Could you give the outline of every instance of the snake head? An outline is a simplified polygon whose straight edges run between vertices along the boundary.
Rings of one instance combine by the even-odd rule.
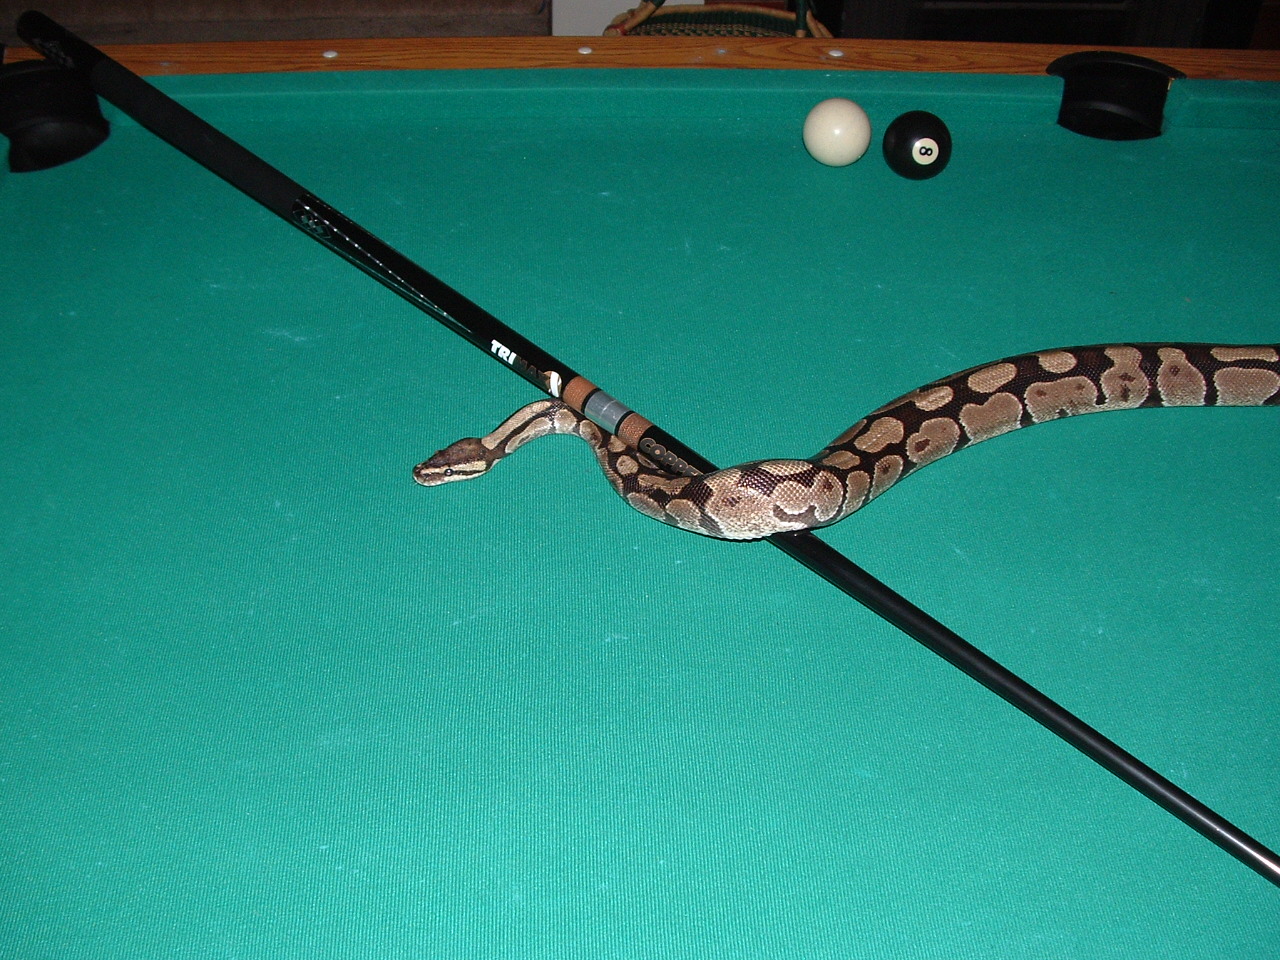
[[[416,482],[425,486],[434,486],[473,478],[487,472],[493,462],[492,454],[478,438],[464,438],[442,449],[413,469],[413,477]]]

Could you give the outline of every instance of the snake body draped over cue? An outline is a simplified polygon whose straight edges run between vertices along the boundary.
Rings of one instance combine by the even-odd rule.
[[[759,539],[777,533],[825,527],[844,519],[916,469],[972,444],[1030,425],[1073,415],[1148,407],[1280,405],[1280,345],[1145,343],[1073,347],[1023,354],[956,373],[916,389],[866,415],[811,458],[757,460],[692,477],[671,473],[561,402],[547,399],[524,406],[486,437],[460,439],[417,466],[412,473],[417,482],[430,486],[478,477],[528,441],[552,434],[572,434],[589,443],[609,483],[632,507],[647,516],[700,535],[733,540]]]

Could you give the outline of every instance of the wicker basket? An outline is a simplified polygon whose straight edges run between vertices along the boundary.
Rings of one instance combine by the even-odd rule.
[[[830,38],[831,32],[806,10],[807,4],[799,3],[795,14],[779,8],[745,3],[709,3],[705,5],[678,4],[664,7],[661,0],[645,0],[641,5],[616,17],[604,31],[604,35],[723,36],[764,37],[785,37],[808,36]]]

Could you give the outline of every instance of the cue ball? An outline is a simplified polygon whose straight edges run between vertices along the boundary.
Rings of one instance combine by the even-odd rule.
[[[908,179],[922,180],[934,177],[946,167],[952,152],[951,134],[943,121],[933,114],[923,111],[911,111],[896,118],[886,129],[883,140],[883,152],[889,167],[896,173]]]
[[[861,158],[868,148],[871,138],[871,125],[866,112],[857,104],[847,99],[833,98],[817,103],[807,115],[803,128],[803,142],[813,158],[826,165],[841,166],[850,164]]]

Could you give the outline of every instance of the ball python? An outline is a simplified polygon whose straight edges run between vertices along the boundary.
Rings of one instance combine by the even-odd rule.
[[[1280,405],[1280,344],[1244,346],[1186,343],[1140,343],[1074,347],[1027,353],[964,370],[918,388],[863,417],[811,458],[758,460],[690,477],[671,473],[558,400],[542,400],[523,407],[485,437],[458,440],[413,469],[415,481],[428,486],[474,478],[529,441],[550,434],[569,434],[587,441],[612,488],[640,513],[692,533],[730,540],[752,540],[778,533],[823,527],[841,521],[917,469],[965,447],[1026,426],[1073,415],[1144,407]]]

